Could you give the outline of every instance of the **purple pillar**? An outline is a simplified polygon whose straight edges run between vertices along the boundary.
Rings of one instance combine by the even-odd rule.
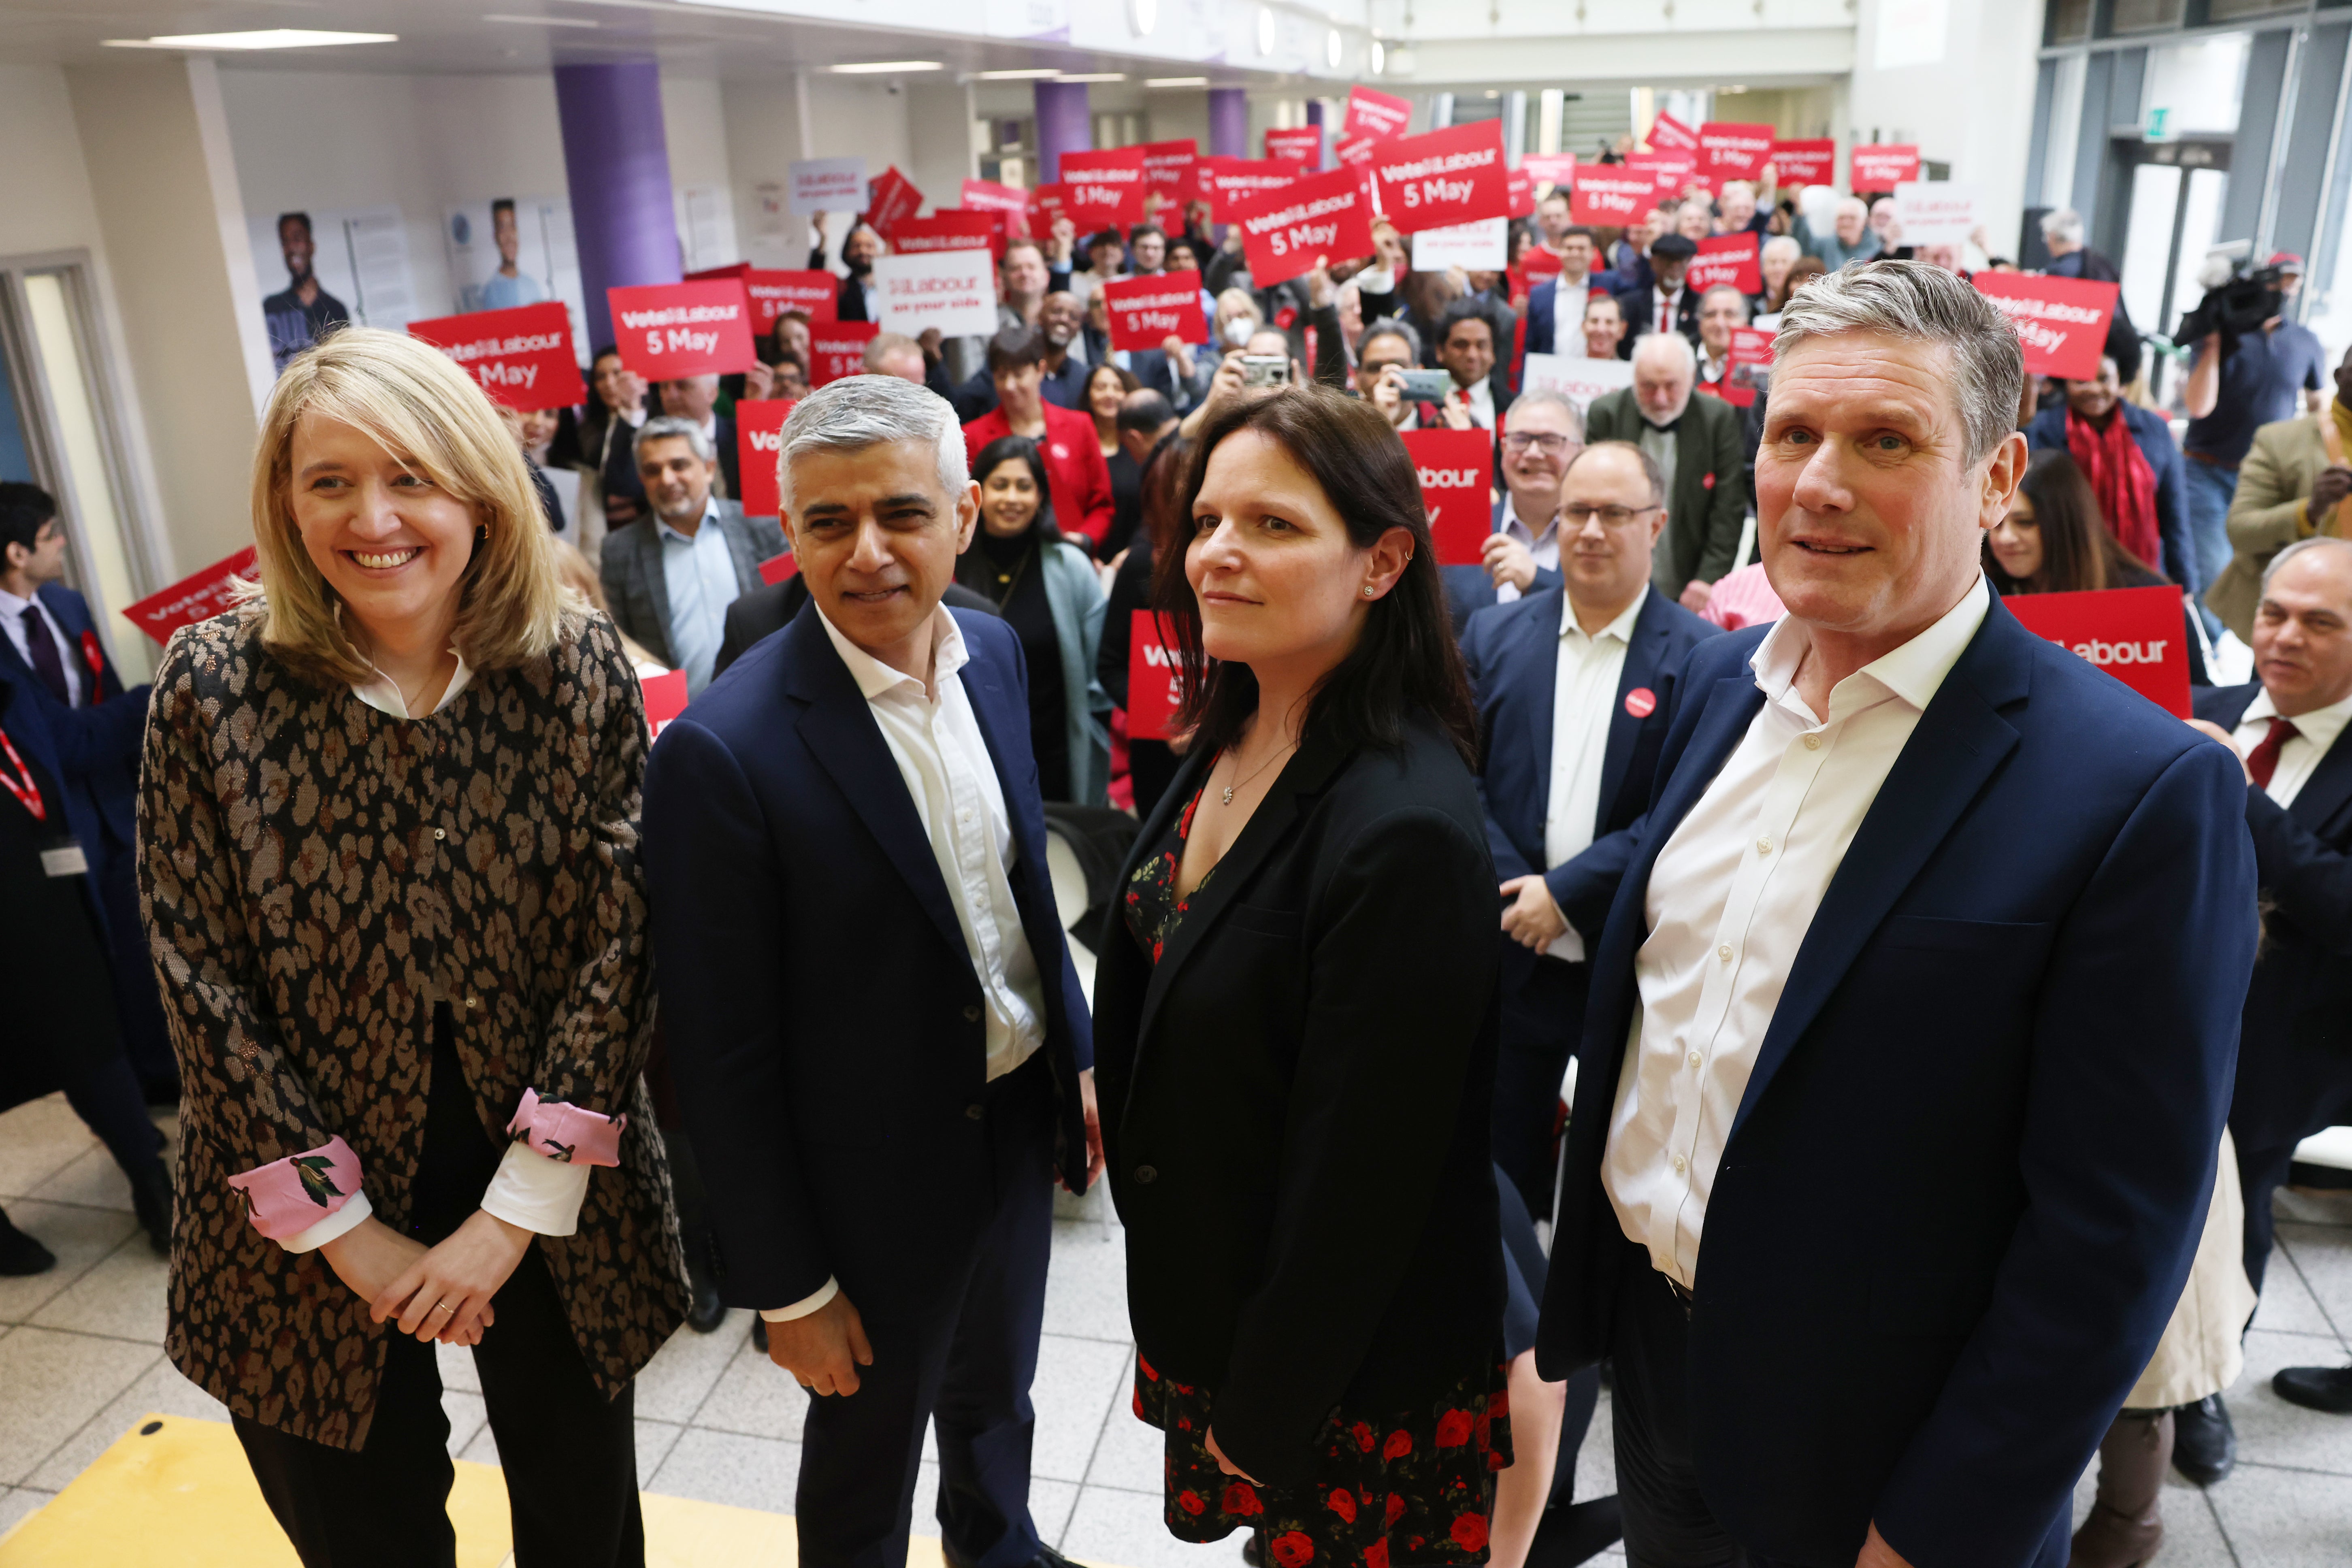
[[[1039,183],[1057,182],[1062,153],[1092,150],[1092,132],[1087,84],[1040,80],[1034,84],[1040,170]]]
[[[658,66],[651,59],[626,63],[558,65],[553,70],[575,238],[591,348],[613,340],[606,290],[610,288],[676,282],[682,273],[662,112]]]
[[[1326,101],[1320,99],[1311,99],[1307,101],[1306,110],[1307,124],[1323,133],[1319,138],[1317,166],[1318,170],[1328,169],[1335,165],[1330,136],[1326,126]]]
[[[1249,119],[1246,89],[1239,88],[1213,88],[1208,90],[1209,108],[1210,153],[1216,156],[1245,157],[1249,155]]]

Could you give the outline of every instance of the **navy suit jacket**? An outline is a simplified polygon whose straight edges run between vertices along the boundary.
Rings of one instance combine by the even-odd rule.
[[[70,710],[57,702],[5,635],[0,635],[0,678],[16,684],[24,705],[40,714],[54,741],[64,771],[57,774],[65,788],[80,795],[95,824],[104,826],[104,839],[92,833],[82,839],[95,864],[103,858],[109,844],[125,851],[135,843],[139,767],[144,731],[147,687],[125,689],[105,650],[84,596],[60,583],[37,588],[36,596],[65,633],[85,684],[86,705]]]
[[[0,725],[24,759],[60,783],[65,794],[61,822],[53,817],[49,825],[69,833],[85,849],[95,871],[100,855],[94,847],[102,844],[100,822],[88,795],[65,783],[74,773],[68,761],[71,747],[61,748],[52,726],[52,710],[64,711],[30,675],[0,668]],[[101,931],[106,925],[100,900],[95,896],[96,876],[81,878],[86,902]],[[0,646],[13,660],[13,648],[0,637]]]
[[[1495,583],[1483,563],[1441,565],[1440,574],[1453,630],[1458,640],[1465,633],[1475,613],[1498,605]],[[1562,579],[1558,569],[1538,566],[1529,594],[1560,588]],[[1496,498],[1492,504],[1492,528],[1496,531],[1501,531],[1507,494]]]
[[[1557,335],[1557,274],[1532,287],[1529,291],[1525,351],[1530,353],[1554,353]],[[1593,269],[1587,274],[1588,289],[1613,295],[1629,286],[1629,280],[1608,269]]]
[[[2244,1007],[2231,1128],[2242,1150],[2276,1150],[2352,1117],[2352,729],[2340,734],[2288,805],[2282,807],[2262,788],[2245,785],[2245,817],[2252,836],[2265,913],[2264,937]],[[2262,687],[2252,684],[2192,693],[2197,716],[2232,731]]]
[[[1501,880],[1543,871],[1546,820],[1553,770],[1554,708],[1564,588],[1555,586],[1475,615],[1462,645],[1479,713],[1481,795],[1490,847]],[[1557,902],[1591,947],[1598,942],[1612,895],[1632,851],[1627,831],[1646,809],[1681,668],[1690,649],[1720,631],[1649,588],[1634,625],[1612,705],[1592,845],[1544,876]],[[1639,689],[1650,691],[1654,705],[1644,716],[1626,707],[1627,696]]]
[[[643,832],[667,1052],[710,1202],[721,1293],[731,1305],[773,1309],[806,1299],[833,1277],[866,1317],[926,1315],[948,1304],[995,1202],[992,1158],[982,1117],[986,1028],[982,993],[945,880],[883,732],[817,615],[803,615],[746,652],[662,733],[647,763]],[[960,677],[993,759],[1010,816],[1015,854],[1009,879],[1045,986],[1045,1056],[1055,1086],[1058,1158],[1066,1184],[1084,1187],[1087,1151],[1077,1072],[1092,1065],[1090,1018],[1067,952],[1046,869],[1045,827],[1029,733],[1025,664],[1016,633],[995,616],[952,611],[971,656]]]
[[[2245,782],[2232,757],[2074,656],[2027,633],[1997,599],[1903,748],[1811,922],[1757,1055],[1707,1202],[1687,1358],[1693,1462],[1713,1515],[1753,1552],[1797,1563],[1850,1563],[1874,1520],[1893,1547],[1923,1568],[2064,1563],[2072,1489],[2170,1320],[2204,1225],[2256,937],[2254,848],[2243,826]],[[1702,643],[1683,672],[1650,805],[1593,962],[1586,1039],[1627,1039],[1656,855],[1745,733],[1764,701],[1748,662],[1767,627]],[[1631,1250],[1600,1178],[1622,1056],[1603,1050],[1580,1074],[1538,1352],[1555,1379],[1609,1352],[1618,1284]]]
[[[2185,510],[2185,461],[2163,416],[2125,401],[2116,405],[2135,441],[2148,462],[2156,479],[2156,505],[2162,560],[2147,563],[2184,587],[2201,588],[2195,576],[2195,554]],[[2067,451],[2066,406],[2063,402],[2038,412],[2023,429],[2032,451]]]

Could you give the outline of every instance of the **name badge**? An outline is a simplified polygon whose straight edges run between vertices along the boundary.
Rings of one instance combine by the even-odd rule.
[[[68,840],[58,847],[40,850],[40,858],[45,875],[51,879],[86,875],[89,871],[86,855],[78,842]]]

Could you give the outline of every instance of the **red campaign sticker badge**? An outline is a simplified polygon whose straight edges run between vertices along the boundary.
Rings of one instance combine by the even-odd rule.
[[[906,255],[962,250],[991,250],[998,248],[999,215],[985,211],[942,210],[929,216],[905,219],[896,225],[889,238],[893,254]]]
[[[1767,124],[1707,121],[1699,127],[1698,169],[1712,189],[1719,193],[1723,183],[1729,180],[1759,181],[1765,163],[1769,161],[1776,139],[1773,127]]]
[[[125,608],[123,615],[155,642],[163,643],[181,626],[209,619],[230,607],[234,580],[252,575],[257,552],[250,544],[228,557]]]
[[[1973,275],[1974,285],[2008,316],[2021,336],[2026,373],[2077,380],[2095,379],[2119,290],[2118,283],[2026,274],[1985,271]]]
[[[893,165],[886,169],[884,174],[868,184],[868,207],[864,219],[887,239],[898,221],[914,216],[920,208],[923,199],[921,192]]]
[[[1123,231],[1143,221],[1146,184],[1144,153],[1140,145],[1118,149],[1064,153],[1059,160],[1058,183],[1064,186],[1070,214],[1082,234],[1114,226]]]
[[[1360,175],[1349,168],[1304,175],[1275,192],[1233,207],[1228,221],[1241,230],[1245,258],[1254,286],[1264,289],[1312,271],[1319,257],[1337,261],[1371,253],[1370,205]]]
[[[808,372],[811,389],[847,376],[862,374],[865,349],[880,330],[875,322],[834,322],[812,328],[812,364]]]
[[[1661,112],[1655,119],[1646,139],[1651,149],[1657,151],[1679,151],[1696,153],[1701,146],[1699,132],[1670,114]]]
[[[1647,687],[1636,687],[1627,692],[1623,700],[1625,712],[1637,719],[1646,718],[1656,710],[1657,700],[1654,692]]]
[[[731,278],[741,282],[751,305],[751,321],[755,335],[770,333],[777,318],[790,310],[806,314],[812,323],[836,320],[838,293],[843,279],[824,269],[761,269],[744,263],[688,274],[687,282]]]
[[[585,401],[586,393],[572,344],[567,307],[558,300],[520,307],[409,322],[408,333],[442,350],[478,383],[493,401],[523,411],[573,406]]]
[[[1197,164],[1198,150],[1196,140],[1188,137],[1140,144],[1144,161],[1147,196],[1155,196],[1181,205],[1199,198]]]
[[[1658,192],[1647,170],[1618,173],[1602,166],[1580,171],[1571,192],[1571,220],[1577,224],[1622,227],[1636,224],[1654,204]]]
[[[1752,232],[1712,237],[1696,241],[1697,252],[1688,268],[1685,286],[1702,294],[1706,289],[1727,283],[1745,294],[1759,294],[1763,288],[1760,272],[1760,237]]]
[[[1918,180],[1920,172],[1919,150],[1916,144],[1864,144],[1853,147],[1850,156],[1850,185],[1853,192],[1893,193],[1898,184]]]
[[[656,676],[640,678],[640,683],[650,738],[656,741],[668,724],[686,710],[688,701],[687,671],[680,669]]]
[[[787,580],[797,574],[799,570],[795,555],[789,551],[761,562],[757,569],[763,584],[771,586]]]
[[[1108,316],[1110,345],[1113,350],[1158,350],[1171,335],[1187,343],[1206,342],[1208,335],[1206,318],[1201,305],[1201,275],[1193,269],[1112,280],[1102,285]]]
[[[734,405],[741,493],[740,499],[745,514],[753,517],[773,517],[781,515],[778,467],[782,427],[795,405],[795,399],[757,400],[740,399]]]
[[[730,374],[746,369],[756,361],[748,296],[740,279],[609,289],[608,300],[618,351],[625,367],[653,383],[707,374]]]
[[[1391,141],[1378,148],[1371,166],[1381,207],[1402,235],[1508,216],[1509,195],[1501,122],[1485,120]]]
[[[1297,129],[1267,129],[1264,134],[1264,149],[1266,159],[1302,164],[1312,170],[1319,164],[1322,152],[1322,132],[1320,127],[1309,126]]]
[[[1776,139],[1772,145],[1770,159],[1780,186],[1831,184],[1834,178],[1834,140],[1831,138]]]
[[[1358,85],[1351,88],[1341,129],[1344,136],[1363,137],[1377,141],[1403,136],[1410,123],[1412,107],[1408,100]]]
[[[1130,739],[1167,740],[1171,737],[1180,696],[1174,641],[1164,617],[1145,609],[1131,612],[1129,637],[1128,734]]]
[[[79,647],[84,662],[95,678],[103,678],[106,668],[105,655],[93,629],[85,628],[79,637]]]
[[[2169,584],[2138,588],[2016,595],[2000,601],[2029,631],[2070,650],[2179,718],[2190,717],[2188,659],[2180,589]]]
[[[1236,211],[1291,184],[1299,176],[1299,166],[1286,162],[1211,156],[1199,159],[1199,167],[1212,222],[1234,223]]]
[[[1401,437],[1416,470],[1423,502],[1430,514],[1433,539],[1439,565],[1473,564],[1482,562],[1485,542],[1493,534],[1493,436],[1486,430],[1433,429],[1405,432]]]

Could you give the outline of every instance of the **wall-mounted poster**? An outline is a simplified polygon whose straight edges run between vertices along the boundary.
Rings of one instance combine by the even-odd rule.
[[[351,322],[402,331],[418,315],[403,219],[398,207],[388,205],[359,209],[311,209],[247,216],[248,231],[275,368],[278,370],[331,328]]]
[[[593,351],[586,340],[584,303],[568,198],[553,196],[498,197],[444,210],[442,226],[453,294],[452,313],[512,308],[555,300],[564,303],[570,311],[573,346],[583,354]]]

